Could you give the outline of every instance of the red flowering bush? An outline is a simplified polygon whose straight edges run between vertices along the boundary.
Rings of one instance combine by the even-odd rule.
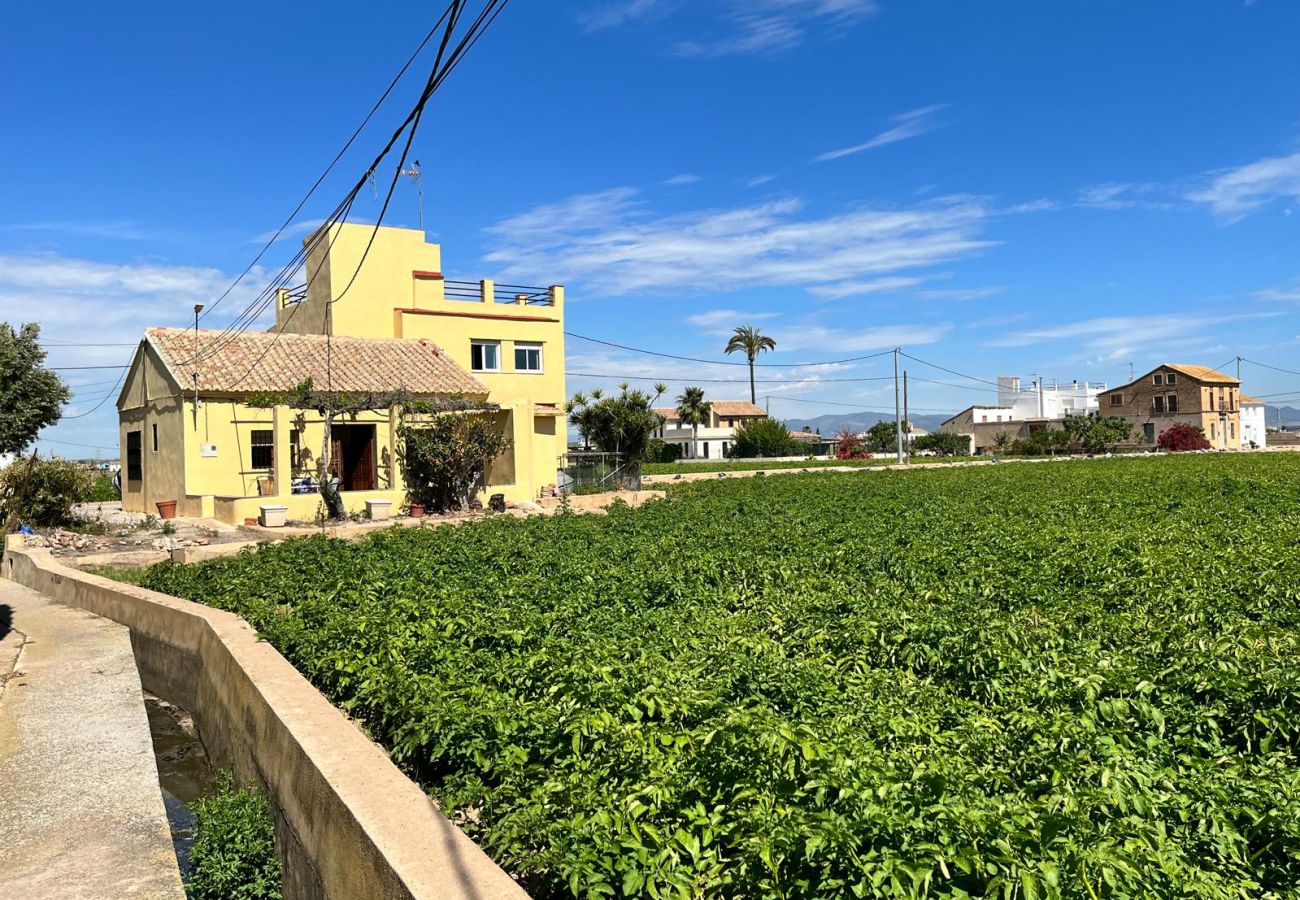
[[[1162,450],[1177,452],[1203,450],[1211,449],[1212,445],[1206,437],[1201,427],[1183,423],[1178,423],[1171,426],[1160,434],[1157,441],[1157,447]]]
[[[846,428],[836,435],[835,457],[840,460],[853,460],[870,459],[871,455],[867,450],[864,442],[858,435]]]

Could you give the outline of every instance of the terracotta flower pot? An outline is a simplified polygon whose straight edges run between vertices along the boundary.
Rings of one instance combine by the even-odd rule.
[[[409,505],[409,516],[413,518],[422,518],[425,514],[425,506],[421,503],[414,503],[414,502]]]
[[[158,501],[156,504],[160,518],[165,520],[175,518],[176,514],[178,501],[174,500]]]

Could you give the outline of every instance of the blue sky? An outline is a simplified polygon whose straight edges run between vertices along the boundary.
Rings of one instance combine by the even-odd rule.
[[[808,363],[865,355],[900,344],[915,356],[982,377],[1032,373],[1117,383],[1163,360],[1218,365],[1238,355],[1300,371],[1300,53],[1300,5],[1284,0],[1210,0],[1176,5],[1121,2],[925,2],[921,0],[515,0],[434,100],[414,148],[425,169],[426,223],[450,277],[567,284],[569,330],[628,345],[716,360],[733,324],[757,324],[779,341],[767,362]],[[256,4],[235,1],[173,15],[157,4],[18,5],[0,33],[0,172],[0,319],[43,323],[53,365],[113,365],[130,357],[132,345],[148,324],[184,325],[242,269],[323,168],[430,25],[434,2]],[[773,413],[799,417],[892,405],[890,382],[842,380],[889,375],[886,359],[768,370]],[[742,368],[661,360],[572,339],[569,370],[686,382],[743,378]],[[317,218],[339,198],[419,90],[405,82],[303,218]],[[97,412],[59,424],[44,447],[72,455],[116,444],[112,398]],[[918,380],[911,401],[918,410],[953,411],[989,395]],[[75,415],[109,392],[116,370],[73,370]],[[1245,364],[1248,393],[1300,392],[1300,378]],[[402,185],[390,222],[416,224],[415,192]],[[713,398],[743,397],[746,385],[706,382]],[[572,376],[571,391],[618,380]],[[910,361],[914,377],[956,380]],[[355,207],[363,220],[378,210],[366,192]],[[283,240],[267,258],[276,265],[295,249]]]

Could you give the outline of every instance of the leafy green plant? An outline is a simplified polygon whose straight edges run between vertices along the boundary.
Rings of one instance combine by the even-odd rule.
[[[111,475],[103,473],[94,476],[88,492],[82,498],[82,502],[109,502],[121,499],[118,490]]]
[[[1168,456],[899,472],[709,480],[634,510],[616,503],[607,516],[500,517],[454,528],[385,530],[353,543],[312,536],[193,566],[164,562],[146,572],[146,586],[238,612],[415,775],[453,818],[537,898],[600,897],[1284,898],[1300,893],[1300,653],[1300,457],[1290,454]]]
[[[36,527],[64,525],[69,522],[73,505],[89,493],[93,480],[90,470],[83,465],[66,460],[41,458],[35,454],[28,458],[18,460],[0,471],[0,511],[3,515],[6,530],[13,530],[20,524]]]
[[[667,388],[662,384],[656,384],[652,395],[622,383],[619,395],[607,397],[598,389],[589,394],[577,393],[565,407],[570,421],[583,437],[587,444],[607,453],[617,453],[625,461],[636,463],[644,459],[653,434],[664,422],[664,417],[653,410],[653,404]]]
[[[919,435],[913,439],[911,446],[914,451],[927,451],[936,453],[943,456],[968,455],[970,451],[969,439],[961,435],[941,431],[937,431],[924,435]]]
[[[734,458],[778,457],[799,455],[802,448],[792,436],[783,421],[767,417],[746,419],[736,428],[729,455]]]
[[[403,424],[399,432],[402,442],[400,456],[409,494],[412,499],[436,510],[461,510],[469,508],[474,496],[483,485],[485,474],[492,462],[510,446],[501,424],[489,416],[471,413],[445,413],[417,423]]]
[[[193,869],[186,882],[188,893],[196,900],[281,900],[282,865],[275,851],[275,830],[267,800],[261,792],[251,788],[235,789],[229,773],[222,773],[216,794],[195,804],[195,837],[191,857]]]

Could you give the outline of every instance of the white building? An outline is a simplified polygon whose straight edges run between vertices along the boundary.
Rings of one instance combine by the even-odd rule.
[[[1045,385],[1042,379],[1032,380],[1026,388],[1019,376],[998,376],[998,407],[1003,410],[1010,409],[1013,415],[1009,420],[1020,421],[1037,418],[1062,419],[1070,415],[1085,415],[1098,411],[1098,394],[1106,390],[1108,386],[1104,383],[1072,381],[1068,385],[1054,380],[1051,385]]]
[[[768,416],[765,410],[747,401],[713,401],[709,421],[695,429],[683,423],[676,408],[670,407],[659,407],[654,410],[665,418],[665,422],[654,435],[666,443],[681,446],[683,459],[720,459],[725,457],[734,439],[736,429],[745,421]]]
[[[1266,409],[1264,401],[1243,394],[1239,396],[1239,411],[1242,449],[1252,449],[1252,444],[1256,447],[1261,449],[1266,447]]]

